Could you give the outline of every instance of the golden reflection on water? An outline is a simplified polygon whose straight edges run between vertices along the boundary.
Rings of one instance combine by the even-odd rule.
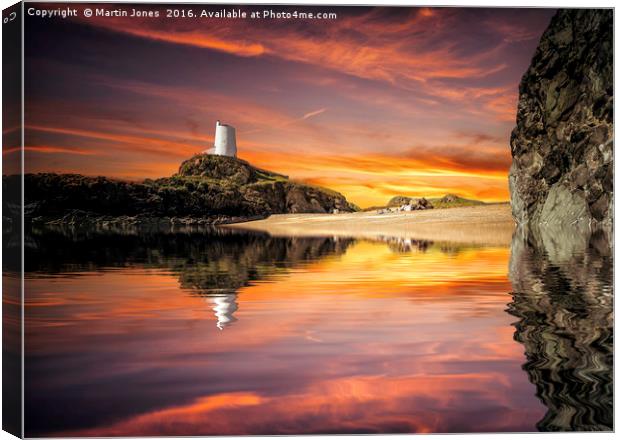
[[[520,366],[525,362],[522,346],[513,340],[512,317],[505,312],[511,287],[506,275],[510,249],[361,240],[347,244],[342,251],[308,259],[232,290],[219,289],[211,295],[181,286],[194,267],[154,268],[135,265],[51,276],[39,275],[28,278],[26,349],[32,366],[27,373],[27,393],[32,390],[30,411],[47,427],[32,427],[31,434],[64,436],[246,434],[295,433],[531,431],[545,412]],[[64,423],[49,421],[66,408]],[[201,282],[192,271],[193,286]],[[62,405],[48,405],[56,398]]]

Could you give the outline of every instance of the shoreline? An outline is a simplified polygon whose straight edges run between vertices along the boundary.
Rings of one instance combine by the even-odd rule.
[[[375,212],[362,212],[335,214],[282,214],[272,215],[265,219],[240,223],[221,225],[221,227],[242,230],[266,232],[273,236],[319,237],[324,236],[370,238],[387,237],[484,245],[493,245],[506,246],[510,245],[516,225],[512,217],[510,205],[506,203],[474,206],[379,214]]]
[[[60,217],[40,217],[28,218],[26,223],[35,226],[76,226],[80,227],[99,226],[123,227],[126,226],[177,226],[181,225],[190,226],[218,226],[230,224],[241,224],[267,218],[267,215],[247,216],[232,216],[218,215],[201,217],[185,216],[172,217],[166,216],[159,217],[144,215],[129,216],[127,215],[116,216],[89,214],[76,210]],[[10,224],[14,221],[9,217],[3,217],[3,223]]]
[[[379,214],[375,211],[361,211],[350,213],[330,214],[322,213],[276,214],[268,216],[240,217],[225,216],[193,217],[109,216],[100,216],[76,210],[61,217],[54,218],[36,217],[29,220],[28,224],[39,227],[93,227],[107,229],[111,228],[146,227],[216,227],[231,230],[267,233],[272,236],[307,237],[347,237],[371,239],[392,239],[419,240],[465,244],[506,246],[510,245],[516,226],[508,203],[482,205]],[[3,226],[9,226],[8,218],[3,218]]]

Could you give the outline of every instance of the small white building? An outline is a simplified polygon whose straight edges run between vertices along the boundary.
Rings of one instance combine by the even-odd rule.
[[[216,123],[214,147],[206,151],[206,153],[224,156],[235,157],[237,156],[236,134],[235,128],[229,125],[223,124],[218,120]]]

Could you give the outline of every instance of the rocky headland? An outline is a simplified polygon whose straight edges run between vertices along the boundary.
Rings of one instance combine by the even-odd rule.
[[[511,137],[511,150],[513,161],[509,176],[512,210],[515,220],[522,225],[573,225],[583,230],[598,226],[611,227],[613,216],[613,10],[563,9],[556,14],[541,39],[530,66],[520,82],[517,123]]]
[[[366,211],[374,211],[386,209],[400,208],[404,205],[410,205],[412,210],[423,210],[439,208],[439,209],[469,206],[476,206],[483,205],[486,203],[478,200],[468,199],[449,193],[442,197],[430,198],[399,195],[393,197],[388,201],[386,205],[368,207],[363,210]]]
[[[184,161],[175,175],[154,180],[148,179],[141,182],[130,182],[101,177],[91,177],[75,174],[28,174],[24,175],[25,197],[25,211],[27,220],[35,224],[106,225],[115,226],[140,223],[177,224],[218,224],[238,222],[267,217],[272,214],[305,213],[351,212],[359,209],[342,195],[334,191],[289,180],[286,176],[257,168],[242,160],[230,157],[201,154]],[[19,176],[3,177],[4,191],[19,185]]]
[[[556,14],[542,37],[531,64],[520,83],[517,123],[511,138],[512,165],[509,176],[512,214],[518,225],[512,240],[509,273],[513,288],[513,300],[507,311],[517,317],[515,339],[524,345],[527,361],[523,366],[548,411],[537,426],[540,431],[613,430],[613,53],[613,11],[609,9],[564,9]]]

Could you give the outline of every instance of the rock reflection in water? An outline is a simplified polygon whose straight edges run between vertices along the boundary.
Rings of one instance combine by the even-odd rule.
[[[213,310],[217,322],[216,326],[221,330],[238,320],[233,314],[238,310],[237,297],[240,288],[250,285],[254,281],[266,281],[293,268],[309,263],[330,255],[341,255],[355,240],[341,238],[273,237],[260,233],[250,233],[206,227],[162,228],[131,228],[81,229],[56,227],[30,230],[25,238],[33,244],[27,251],[27,272],[61,273],[99,270],[111,267],[129,266],[163,269],[178,275],[180,286],[193,296],[203,297]]]
[[[377,240],[385,242],[392,251],[396,253],[423,252],[422,253],[426,252],[433,243],[432,241],[424,240],[419,240],[406,237],[381,237]]]
[[[515,324],[515,339],[524,345],[527,362],[522,366],[537,389],[537,395],[549,410],[536,427],[542,431],[596,431],[613,429],[613,264],[609,238],[605,230],[585,234],[581,231],[527,230],[518,229],[513,239],[510,266],[510,276],[514,291],[508,312],[520,319]]]

